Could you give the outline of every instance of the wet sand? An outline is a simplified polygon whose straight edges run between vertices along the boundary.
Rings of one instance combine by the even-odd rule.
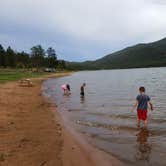
[[[44,77],[42,78],[32,79],[34,86],[32,87],[20,87],[17,82],[12,82],[0,85],[0,165],[7,166],[76,166],[101,166],[121,165],[121,163],[117,160],[91,146],[85,141],[66,124],[64,122],[57,111],[55,106],[48,101],[42,97],[41,89],[42,81],[48,78]],[[53,75],[52,77],[58,76],[62,76],[67,75],[66,74]]]

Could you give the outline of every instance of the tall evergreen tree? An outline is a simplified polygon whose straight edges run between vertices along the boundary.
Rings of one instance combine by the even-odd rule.
[[[9,46],[6,51],[6,58],[5,56],[6,61],[6,65],[9,67],[16,67],[16,54],[10,46]]]
[[[46,63],[47,67],[53,68],[57,68],[56,67],[58,63],[57,62],[57,56],[55,50],[51,47],[49,47],[46,52],[47,52],[47,56],[48,56],[46,61],[47,65]]]
[[[44,50],[41,45],[38,45],[31,48],[31,54],[32,66],[35,67],[39,68],[43,66],[44,62],[45,51]]]
[[[5,51],[2,45],[0,45],[0,66],[5,67],[6,66],[5,63]]]

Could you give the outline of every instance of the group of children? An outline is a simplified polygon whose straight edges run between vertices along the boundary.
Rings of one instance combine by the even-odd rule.
[[[70,85],[68,84],[63,84],[61,87],[64,93],[64,95],[70,95]],[[85,94],[84,89],[86,85],[86,83],[83,83],[81,87],[80,88],[80,96],[83,97],[84,97]]]
[[[147,118],[148,106],[150,106],[150,110],[153,111],[153,105],[150,100],[150,97],[145,93],[145,89],[144,87],[140,87],[139,89],[139,93],[141,93],[136,97],[136,101],[134,105],[133,106],[131,111],[133,112],[137,106],[137,126],[140,127],[140,125],[141,119],[144,123],[145,128],[147,125],[147,121],[148,123]],[[64,95],[69,95],[70,93],[70,86],[69,84],[65,84],[61,86],[62,90],[64,91]],[[80,96],[83,97],[84,97],[85,94],[84,89],[86,85],[84,82],[80,88]]]

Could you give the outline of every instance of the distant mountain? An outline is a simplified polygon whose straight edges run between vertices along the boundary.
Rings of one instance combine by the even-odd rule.
[[[140,44],[130,47],[128,47],[120,51],[104,56],[104,57],[94,61],[86,61],[81,63],[75,62],[67,62],[66,64],[68,69],[77,70],[87,70],[106,69],[114,69],[129,68],[133,68],[152,67],[161,67],[166,66],[166,38],[163,39],[155,42],[154,42],[146,44]]]

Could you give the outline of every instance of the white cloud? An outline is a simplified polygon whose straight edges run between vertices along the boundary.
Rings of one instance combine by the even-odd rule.
[[[9,0],[0,0],[1,7],[0,14],[0,22],[2,20],[7,22],[12,25],[16,24],[21,27],[26,27],[26,29],[30,28],[32,30],[38,31],[41,33],[45,33],[54,36],[55,33],[62,33],[78,40],[86,41],[90,41],[98,43],[106,43],[132,41],[148,42],[150,41],[159,39],[166,36],[166,20],[165,22],[166,14],[166,5],[165,0],[69,0]]]

